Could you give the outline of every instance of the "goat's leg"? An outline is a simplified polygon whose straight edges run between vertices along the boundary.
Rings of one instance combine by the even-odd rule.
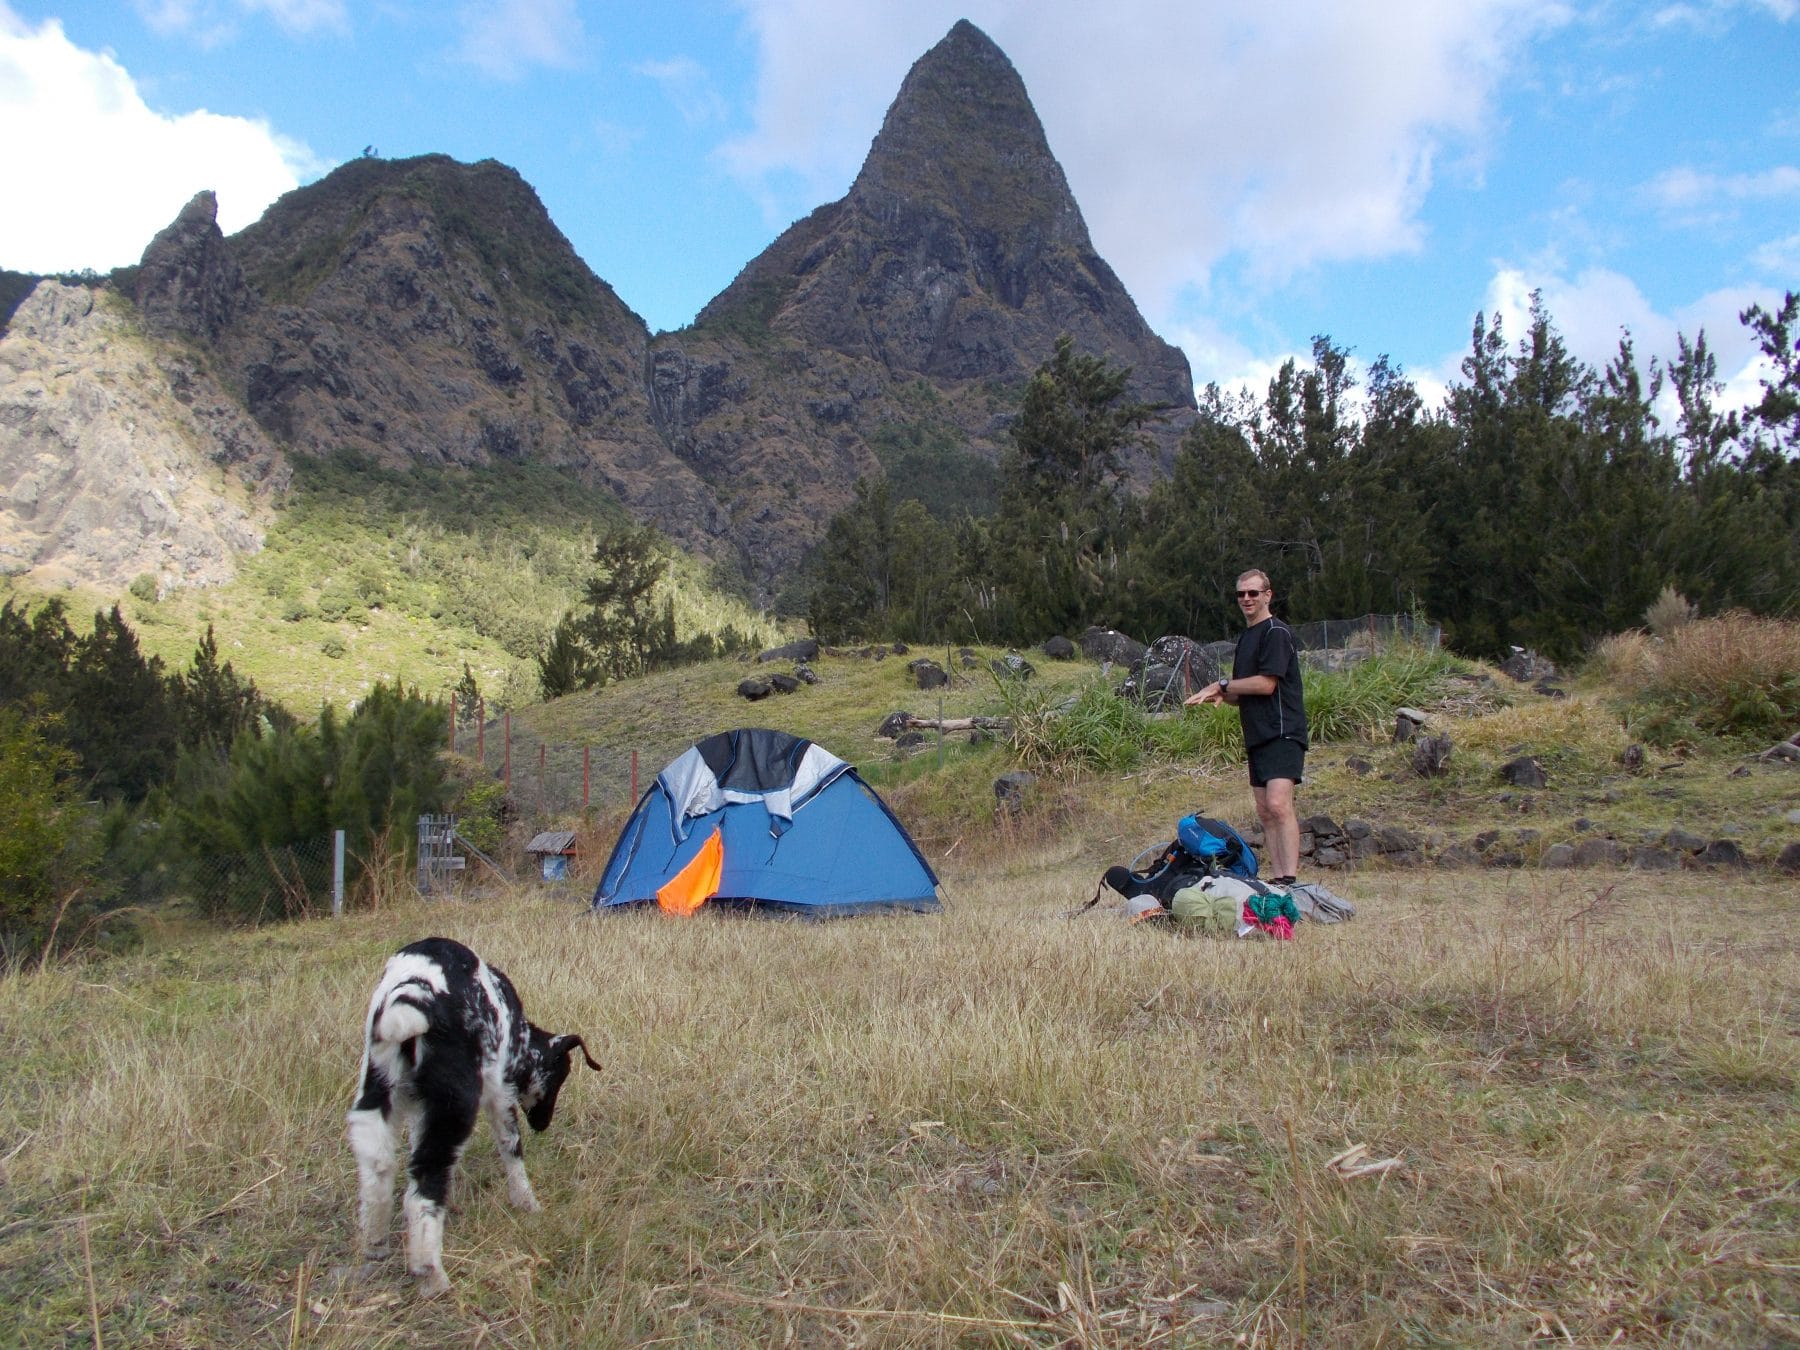
[[[442,1258],[444,1224],[450,1177],[475,1123],[476,1102],[436,1102],[432,1110],[422,1111],[414,1126],[408,1185],[404,1203],[407,1222],[409,1272],[419,1280],[419,1292],[425,1297],[437,1297],[450,1289]]]
[[[542,1208],[535,1196],[523,1163],[523,1141],[516,1107],[489,1102],[488,1113],[507,1182],[509,1199],[514,1207],[530,1212],[538,1212]]]
[[[389,1254],[396,1164],[396,1141],[389,1115],[390,1105],[384,1100],[379,1108],[360,1104],[346,1115],[348,1140],[357,1162],[359,1181],[359,1206],[357,1232],[358,1259],[366,1266],[383,1259]]]

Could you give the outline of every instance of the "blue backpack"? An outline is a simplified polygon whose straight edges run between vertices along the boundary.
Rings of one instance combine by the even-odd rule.
[[[1257,879],[1258,860],[1248,843],[1227,823],[1221,820],[1189,815],[1178,821],[1176,845],[1193,857],[1205,864],[1210,872],[1249,881]]]

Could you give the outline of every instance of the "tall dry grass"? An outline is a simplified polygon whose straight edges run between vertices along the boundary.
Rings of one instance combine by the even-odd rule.
[[[1596,673],[1626,696],[1663,705],[1684,715],[1701,734],[1756,736],[1786,735],[1800,712],[1800,622],[1736,612],[1674,625],[1658,637],[1636,630],[1606,638],[1596,645],[1591,663]]]
[[[527,894],[474,903],[407,905],[6,980],[1,988],[0,1339],[25,1343],[400,1345],[1157,1345],[1316,1343],[1772,1343],[1792,1336],[1799,1313],[1796,883],[1733,891],[1687,877],[1386,876],[1350,884],[1362,917],[1284,945],[1176,940],[1105,917],[1056,918],[1091,889],[1091,866],[1055,841],[950,871],[948,914],[808,925],[705,916],[686,924],[643,913],[598,920]],[[511,973],[538,1022],[585,1034],[606,1070],[572,1079],[554,1127],[528,1149],[543,1215],[511,1212],[484,1125],[466,1161],[446,1243],[453,1295],[417,1306],[398,1263],[370,1284],[342,1286],[332,1272],[349,1254],[355,1171],[341,1137],[367,992],[389,950],[431,931],[465,939]],[[1352,1165],[1399,1161],[1356,1177],[1331,1160],[1360,1144]]]

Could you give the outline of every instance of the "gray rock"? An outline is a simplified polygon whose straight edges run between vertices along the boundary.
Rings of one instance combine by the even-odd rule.
[[[1442,776],[1448,772],[1447,765],[1453,749],[1450,739],[1446,736],[1424,735],[1415,739],[1411,762],[1414,772],[1422,777]]]
[[[1785,845],[1776,859],[1776,867],[1784,872],[1795,873],[1800,873],[1800,840]]]
[[[989,667],[997,677],[1003,680],[1027,680],[1035,674],[1034,668],[1018,652],[1010,652],[1004,657],[990,661]]]
[[[1566,843],[1557,843],[1548,847],[1544,852],[1541,859],[1541,866],[1546,869],[1556,870],[1569,868],[1574,865],[1576,850],[1573,845]]]
[[[1708,844],[1697,856],[1700,863],[1707,866],[1746,867],[1749,861],[1738,842],[1729,839],[1717,839]]]
[[[1602,866],[1615,866],[1623,864],[1627,858],[1626,850],[1622,845],[1612,839],[1587,839],[1574,846],[1573,865],[1579,867]]]
[[[928,659],[919,659],[910,664],[917,687],[921,690],[928,690],[947,686],[950,682],[949,674],[935,661]]]
[[[1636,869],[1650,871],[1666,871],[1676,869],[1680,864],[1680,858],[1675,852],[1662,848],[1645,845],[1633,848],[1630,852],[1630,864]]]
[[[738,683],[736,687],[736,693],[741,697],[749,701],[759,701],[769,696],[773,691],[773,687],[768,681],[757,679],[746,678]]]
[[[817,639],[811,637],[793,641],[759,653],[755,659],[759,663],[767,663],[781,661],[811,662],[817,660],[820,650],[820,645]]]
[[[1483,859],[1477,851],[1466,843],[1456,843],[1444,848],[1437,854],[1436,861],[1440,867],[1476,867],[1482,865]]]
[[[1012,771],[998,777],[992,785],[998,808],[1014,815],[1021,814],[1037,781],[1037,776],[1026,771]]]
[[[1548,786],[1547,776],[1541,762],[1534,756],[1521,756],[1503,765],[1500,770],[1501,778],[1516,787],[1543,788]]]
[[[1343,825],[1343,832],[1346,838],[1353,840],[1359,840],[1371,837],[1374,832],[1374,827],[1368,822],[1359,818],[1347,818]]]
[[[1346,760],[1345,767],[1351,772],[1359,777],[1367,775],[1373,771],[1373,765],[1367,760],[1359,756],[1352,755]]]
[[[1312,855],[1312,862],[1319,867],[1331,868],[1343,866],[1349,859],[1350,855],[1340,848],[1332,847],[1316,847]]]
[[[774,691],[783,694],[790,694],[802,687],[801,681],[793,676],[785,674],[775,674],[770,676],[768,682]]]
[[[1093,627],[1085,631],[1079,639],[1079,644],[1084,655],[1091,660],[1109,662],[1116,665],[1129,666],[1141,659],[1146,651],[1145,645],[1114,630]]]
[[[1704,837],[1675,826],[1663,833],[1661,838],[1652,842],[1659,842],[1670,849],[1689,854],[1697,854],[1705,848],[1708,842]]]
[[[887,715],[880,724],[876,732],[877,736],[888,739],[895,739],[905,731],[913,715],[901,709]]]
[[[1043,655],[1052,660],[1072,660],[1079,654],[1078,649],[1070,639],[1059,634],[1046,640],[1040,648]]]
[[[1410,707],[1402,707],[1396,710],[1393,738],[1395,742],[1405,742],[1413,740],[1427,720],[1426,714]]]

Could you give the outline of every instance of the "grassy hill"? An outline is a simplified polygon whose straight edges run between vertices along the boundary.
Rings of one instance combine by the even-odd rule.
[[[429,694],[446,693],[460,681],[465,663],[494,705],[522,706],[538,699],[535,656],[560,615],[578,604],[597,538],[629,522],[613,495],[556,470],[528,464],[441,471],[394,471],[354,455],[325,459],[294,457],[294,481],[259,553],[243,559],[235,582],[218,588],[184,588],[159,597],[151,585],[120,596],[84,594],[69,597],[74,616],[118,603],[146,649],[176,669],[185,667],[207,625],[214,625],[222,657],[302,718],[314,716],[322,702],[352,703],[379,680],[399,678]],[[664,593],[674,600],[679,638],[726,628],[773,641],[778,635],[770,623],[724,587],[703,561],[673,550]]]

